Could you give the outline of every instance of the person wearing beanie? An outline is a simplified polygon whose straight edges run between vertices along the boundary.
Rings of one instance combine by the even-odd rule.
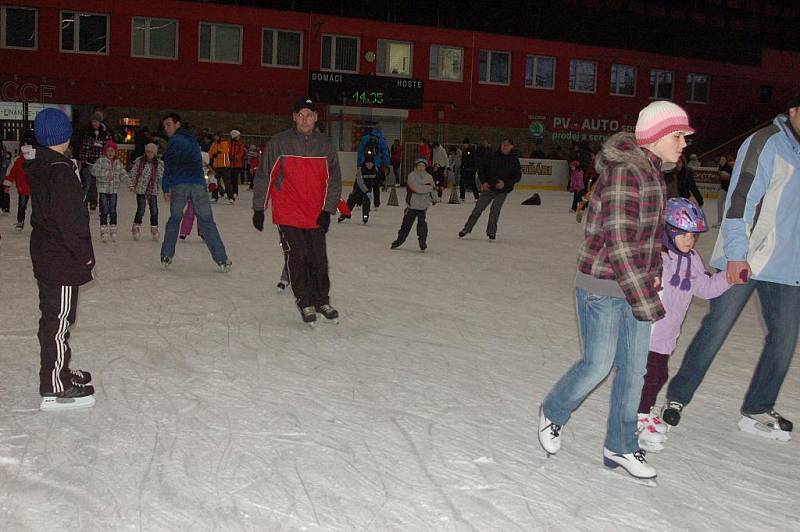
[[[80,181],[76,177],[76,165],[65,154],[73,131],[69,119],[60,109],[46,108],[38,113],[34,122],[35,135],[38,144],[24,163],[24,169],[29,178],[31,197],[31,220],[30,253],[34,274],[38,287],[41,316],[37,335],[40,346],[39,392],[42,397],[40,408],[44,410],[54,410],[91,407],[95,402],[91,373],[71,368],[70,329],[76,321],[79,287],[91,281],[95,261],[89,224],[89,218]]]
[[[646,371],[638,410],[637,431],[640,446],[645,450],[657,452],[663,450],[664,434],[667,428],[654,409],[657,396],[668,378],[668,359],[675,348],[682,324],[686,316],[693,296],[708,300],[718,297],[731,287],[725,272],[721,271],[713,275],[707,274],[701,257],[694,247],[699,234],[708,231],[708,226],[702,209],[685,198],[672,198],[667,201],[665,228],[663,235],[661,288],[659,297],[665,310],[665,317],[655,322],[651,329]]]
[[[407,185],[406,207],[397,238],[391,244],[391,249],[396,249],[404,243],[410,232],[415,220],[417,224],[417,232],[419,247],[423,253],[427,248],[428,225],[426,219],[426,212],[429,206],[438,200],[438,196],[435,192],[435,180],[427,171],[427,160],[423,157],[419,157],[415,162],[415,169],[407,177]]]
[[[97,210],[98,201],[98,193],[95,180],[92,173],[92,168],[96,161],[102,156],[104,147],[107,141],[114,140],[103,122],[103,118],[101,113],[95,112],[92,116],[82,138],[79,150],[80,173],[87,202],[91,211]]]
[[[787,111],[775,117],[772,123],[749,136],[740,147],[732,170],[722,223],[710,262],[714,268],[724,271],[733,287],[720,297],[711,301],[709,310],[685,354],[680,368],[668,385],[667,403],[662,415],[665,422],[675,425],[679,422],[683,408],[689,403],[753,292],[758,293],[767,334],[757,365],[741,406],[740,430],[774,440],[789,441],[794,424],[776,411],[775,404],[796,350],[800,328],[800,241],[797,232],[800,223],[800,94],[787,104]]]
[[[362,205],[362,220],[364,224],[368,223],[370,211],[371,203],[374,198],[374,192],[377,188],[378,184],[378,170],[373,160],[367,159],[361,165],[355,177],[352,191],[348,197],[347,203],[348,212],[352,211],[355,205]],[[346,215],[341,213],[336,223],[340,223],[350,218],[350,214]]]
[[[131,231],[134,241],[139,239],[145,208],[149,206],[150,212],[150,226],[152,239],[158,241],[160,237],[159,233],[158,208],[158,196],[161,191],[161,182],[164,170],[164,163],[157,157],[158,147],[155,143],[147,143],[144,148],[144,155],[135,159],[131,168],[130,175],[131,182],[130,190],[136,194],[137,208]]]
[[[244,171],[246,155],[246,150],[245,145],[242,141],[240,132],[234,129],[230,133],[231,140],[230,145],[230,155],[231,181],[233,185],[233,193],[234,197],[238,197],[238,188],[239,184],[244,184],[245,175]]]
[[[615,367],[616,371],[612,390],[602,462],[610,468],[622,467],[630,476],[653,483],[658,473],[647,461],[637,438],[637,413],[647,361],[648,346],[652,324],[663,318],[666,312],[658,294],[658,279],[662,268],[661,251],[664,228],[665,184],[661,169],[662,163],[675,163],[686,145],[684,136],[694,132],[686,113],[674,103],[657,101],[640,111],[635,133],[622,132],[609,137],[596,157],[595,165],[599,174],[586,210],[583,242],[579,251],[575,293],[580,335],[581,357],[553,387],[540,406],[538,440],[548,454],[555,454],[561,448],[561,431],[573,413]]]
[[[110,235],[112,242],[117,242],[117,201],[118,191],[123,180],[128,181],[129,177],[124,165],[118,157],[118,145],[110,140],[104,144],[103,154],[92,167],[92,174],[95,179],[96,186],[99,193],[100,215],[100,234],[102,242],[107,242]]]

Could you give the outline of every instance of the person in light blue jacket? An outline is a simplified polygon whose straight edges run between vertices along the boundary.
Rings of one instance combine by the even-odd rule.
[[[762,315],[768,331],[762,352],[742,405],[739,428],[743,431],[782,441],[789,441],[793,425],[773,408],[797,347],[800,324],[800,94],[788,104],[788,113],[777,116],[771,124],[748,137],[739,149],[725,204],[725,215],[710,263],[713,267],[727,272],[728,281],[735,284],[723,295],[711,301],[709,313],[704,317],[700,328],[687,350],[680,369],[670,383],[667,392],[667,404],[662,414],[663,420],[672,425],[678,424],[682,408],[690,402],[713,360],[754,291],[758,292]]]

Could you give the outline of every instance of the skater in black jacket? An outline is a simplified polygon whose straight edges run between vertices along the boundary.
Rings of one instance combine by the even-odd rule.
[[[25,162],[25,170],[30,180],[32,213],[31,220],[30,254],[38,286],[41,315],[38,332],[41,353],[40,378],[41,410],[54,410],[91,407],[94,403],[94,390],[89,372],[70,369],[71,350],[69,345],[70,329],[76,319],[79,286],[91,281],[95,261],[91,239],[88,211],[84,203],[84,192],[77,176],[75,163],[64,155],[73,131],[69,119],[60,109],[48,108],[37,114],[34,125],[38,146],[30,159]]]

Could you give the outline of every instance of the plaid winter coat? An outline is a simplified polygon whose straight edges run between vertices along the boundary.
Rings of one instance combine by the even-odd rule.
[[[116,158],[112,160],[102,155],[96,162],[92,168],[92,174],[95,176],[97,189],[99,193],[116,194],[123,180],[128,181],[129,177],[121,161]]]
[[[657,321],[665,315],[656,287],[656,280],[661,274],[661,254],[666,190],[659,157],[637,146],[634,135],[626,132],[617,134],[608,139],[597,157],[596,166],[600,175],[587,209],[584,241],[580,249],[578,260],[578,271],[604,280],[615,280],[619,285],[636,318],[642,321]]]

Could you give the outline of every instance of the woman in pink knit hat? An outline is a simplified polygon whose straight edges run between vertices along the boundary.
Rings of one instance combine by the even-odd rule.
[[[548,455],[555,454],[561,447],[561,431],[573,413],[596,387],[615,369],[603,456],[604,465],[612,469],[622,467],[630,476],[654,484],[657,472],[646,460],[637,440],[637,414],[647,361],[651,325],[665,315],[658,293],[666,193],[661,163],[676,163],[686,145],[684,136],[694,132],[685,111],[673,102],[655,101],[640,111],[634,135],[625,131],[609,138],[595,160],[599,178],[587,208],[584,241],[580,249],[576,279],[576,298],[581,344],[581,357],[556,384],[540,406],[538,439]]]

